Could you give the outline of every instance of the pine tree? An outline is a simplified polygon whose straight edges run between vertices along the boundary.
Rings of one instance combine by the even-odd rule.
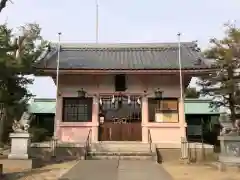
[[[26,103],[32,95],[27,89],[27,85],[32,83],[33,81],[28,75],[36,74],[34,70],[33,65],[40,56],[46,46],[46,41],[44,41],[40,34],[41,30],[38,24],[27,24],[18,28],[20,36],[14,36],[13,30],[9,29],[6,24],[0,26],[0,98],[2,117],[0,120],[0,142],[2,142],[2,138],[4,123],[8,120],[18,119],[20,114],[19,110],[23,111],[25,106],[26,108]]]
[[[205,52],[205,56],[212,62],[213,71],[208,75],[202,78],[199,84],[203,87],[202,92],[204,95],[208,95],[213,96],[212,106],[219,107],[228,107],[231,113],[230,118],[234,126],[236,126],[236,121],[238,117],[238,113],[240,108],[240,91],[239,86],[240,78],[239,74],[240,62],[240,29],[233,24],[226,24],[225,26],[226,28],[225,37],[220,40],[214,38],[210,40],[212,47]]]

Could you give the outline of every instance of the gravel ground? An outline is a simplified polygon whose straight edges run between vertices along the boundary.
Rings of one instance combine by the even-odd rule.
[[[175,180],[239,180],[240,178],[240,171],[235,168],[230,168],[226,170],[228,171],[222,172],[221,172],[215,168],[209,165],[199,164],[182,164],[178,161],[176,162],[166,162],[162,165],[165,169],[167,171],[171,174],[174,179]]]

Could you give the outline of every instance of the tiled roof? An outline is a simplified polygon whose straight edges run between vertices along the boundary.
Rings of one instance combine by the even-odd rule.
[[[179,69],[178,58],[178,43],[145,43],[141,44],[135,43],[130,44],[61,44],[60,59],[60,69],[124,69],[169,69]],[[181,43],[181,51],[182,69],[197,69],[208,68],[203,58],[197,48],[196,43],[192,42],[188,43]],[[43,68],[56,69],[56,65],[57,53],[56,48],[51,47],[49,53],[41,60],[37,64],[36,68]]]

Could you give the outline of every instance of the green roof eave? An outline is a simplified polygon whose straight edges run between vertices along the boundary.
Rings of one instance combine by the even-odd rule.
[[[30,113],[37,114],[55,114],[56,108],[56,104],[55,99],[34,99],[34,100],[29,106],[28,110]]]
[[[220,113],[219,109],[212,107],[210,107],[211,99],[185,99],[185,104],[184,102],[185,106],[185,112],[186,116],[188,114],[206,114],[204,115],[210,114],[208,115],[215,114],[220,114]]]

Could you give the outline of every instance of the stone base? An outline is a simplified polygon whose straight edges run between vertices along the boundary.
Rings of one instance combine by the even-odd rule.
[[[219,161],[222,163],[226,164],[239,166],[240,164],[240,157],[231,156],[227,156],[219,155]]]
[[[168,149],[169,148],[163,149],[157,148],[158,161],[159,163],[168,162],[175,161],[180,159],[181,151],[180,147],[179,149],[170,148]]]
[[[235,165],[231,165],[220,162],[216,162],[209,164],[211,166],[222,172],[226,171],[231,170],[238,172],[240,172],[240,166]]]
[[[24,170],[30,170],[32,169],[41,167],[42,163],[42,161],[38,159],[28,159],[24,160],[14,159],[0,159],[0,164],[4,164],[3,170],[4,169],[15,169],[19,171]]]
[[[25,160],[29,158],[28,154],[9,154],[8,157],[8,159],[14,159]]]
[[[11,142],[11,151],[8,157],[10,159],[28,159],[28,154],[30,138],[30,134],[28,133],[12,133],[10,134]]]

